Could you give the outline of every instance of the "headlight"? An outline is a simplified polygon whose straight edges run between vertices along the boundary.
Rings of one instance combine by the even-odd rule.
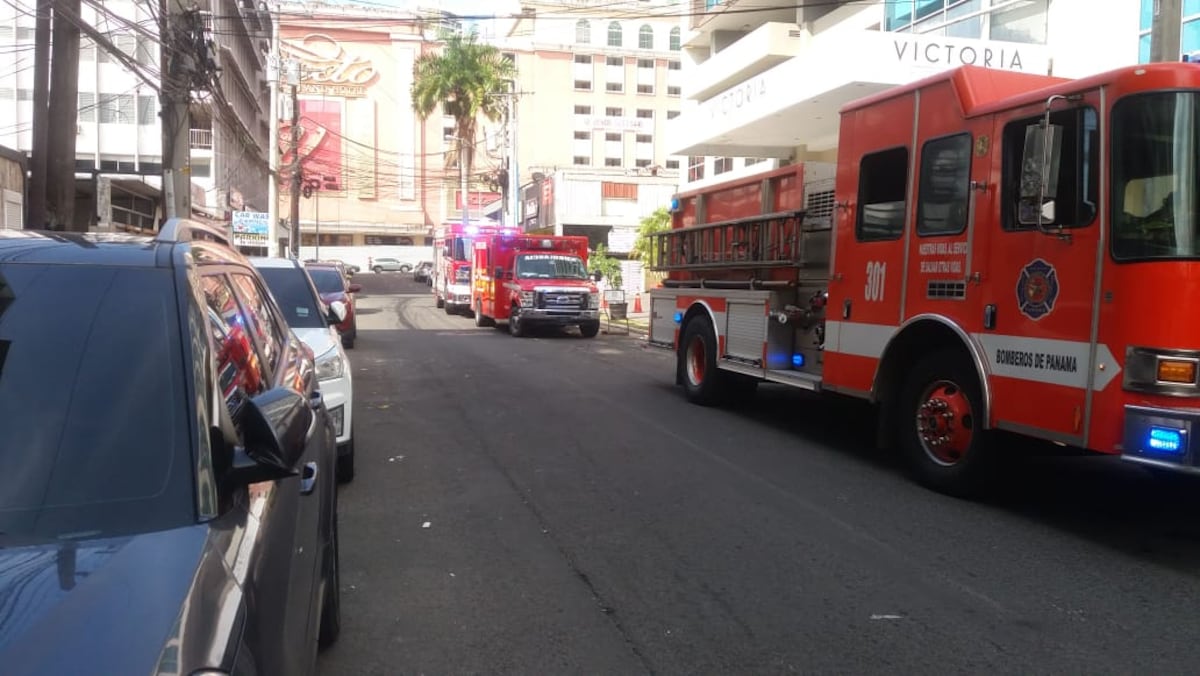
[[[533,307],[535,302],[535,293],[532,291],[522,291],[520,295],[521,307]]]
[[[588,296],[588,301],[587,305],[589,309],[598,309],[600,306],[600,299],[599,294],[595,293],[589,293]]]
[[[336,345],[318,358],[315,361],[317,380],[321,381],[331,380],[343,377],[344,371],[344,364],[338,351]]]

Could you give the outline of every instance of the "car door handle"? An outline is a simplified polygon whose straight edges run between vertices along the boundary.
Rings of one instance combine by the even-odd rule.
[[[304,465],[300,483],[300,490],[302,495],[312,494],[316,487],[319,469],[316,462],[309,462]]]

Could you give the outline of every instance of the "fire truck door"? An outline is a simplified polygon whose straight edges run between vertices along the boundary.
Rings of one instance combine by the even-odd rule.
[[[1049,103],[1049,132],[1042,132],[1038,124],[1045,119],[1047,103],[997,116],[993,134],[992,175],[1000,180],[989,188],[999,203],[988,223],[990,242],[981,262],[982,328],[976,335],[984,351],[991,376],[993,426],[1063,443],[1082,443],[1085,431],[1086,397],[1091,369],[1092,324],[1099,233],[1100,137],[1098,130],[1099,94],[1093,92],[1079,101],[1065,102],[1060,97]]]
[[[493,305],[493,295],[492,272],[490,268],[490,250],[486,241],[475,241],[474,246],[472,266],[473,267],[472,308],[486,316],[494,316]]]

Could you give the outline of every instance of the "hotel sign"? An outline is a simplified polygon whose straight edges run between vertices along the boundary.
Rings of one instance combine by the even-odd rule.
[[[605,116],[594,116],[588,122],[588,127],[594,131],[611,131],[616,132],[633,131],[647,133],[653,133],[654,120],[650,118],[611,117]]]
[[[285,57],[299,62],[301,73],[299,93],[351,98],[360,98],[366,96],[366,89],[378,80],[379,74],[370,60],[360,55],[350,53],[339,43],[327,35],[314,33],[305,36],[297,41],[287,41],[282,46]]]

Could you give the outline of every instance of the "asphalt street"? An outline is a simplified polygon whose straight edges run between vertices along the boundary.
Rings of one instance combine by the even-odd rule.
[[[350,355],[354,371],[358,477],[340,490],[343,635],[319,660],[321,674],[595,674],[940,673],[1061,674],[1195,673],[1200,662],[1200,492],[1195,481],[1158,482],[1141,470],[1110,459],[1038,456],[1022,461],[1009,488],[987,502],[967,502],[938,495],[911,483],[889,453],[873,450],[871,411],[860,405],[768,385],[737,409],[706,409],[687,404],[673,383],[672,357],[629,336],[548,335],[519,339],[435,308],[427,287],[402,274],[359,274],[359,338]]]

